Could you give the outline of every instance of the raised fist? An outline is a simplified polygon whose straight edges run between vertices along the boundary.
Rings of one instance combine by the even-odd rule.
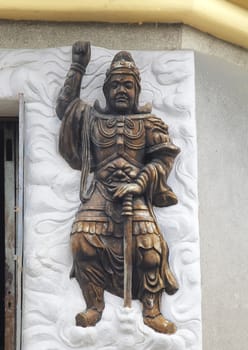
[[[82,65],[86,68],[90,60],[91,55],[91,51],[90,42],[89,42],[78,41],[74,43],[72,47],[72,63],[78,63]]]

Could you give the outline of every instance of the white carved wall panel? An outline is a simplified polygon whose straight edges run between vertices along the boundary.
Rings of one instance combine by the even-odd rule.
[[[23,318],[23,350],[94,350],[197,350],[201,350],[200,264],[199,255],[197,184],[197,154],[194,106],[194,53],[186,51],[152,52],[132,52],[135,61],[141,72],[143,89],[140,103],[152,102],[154,113],[163,119],[169,126],[169,131],[174,143],[182,148],[169,179],[169,184],[179,198],[179,204],[174,207],[155,209],[161,229],[170,248],[170,264],[180,285],[179,291],[173,296],[163,295],[162,310],[165,316],[176,323],[178,330],[174,336],[163,335],[155,332],[143,324],[140,303],[134,300],[132,309],[124,309],[120,298],[106,293],[106,307],[101,321],[94,327],[85,329],[74,326],[74,317],[76,313],[83,310],[85,305],[77,281],[68,279],[72,261],[69,240],[71,225],[79,204],[79,186],[80,172],[71,169],[58,153],[58,135],[60,123],[55,114],[55,101],[69,67],[71,58],[71,47],[37,50],[0,50],[0,99],[16,98],[20,91],[25,95],[25,201]],[[91,103],[97,98],[104,104],[104,100],[101,89],[106,71],[115,52],[100,48],[92,47],[92,58],[83,82],[82,98]]]

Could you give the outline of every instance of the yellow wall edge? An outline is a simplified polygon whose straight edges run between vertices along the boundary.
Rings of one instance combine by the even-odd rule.
[[[229,1],[238,5],[247,9],[248,9],[248,1],[246,0],[229,0]]]
[[[242,6],[243,0],[155,0],[122,0],[59,0],[0,0],[0,19],[19,20],[47,21],[82,22],[100,22],[123,23],[152,23],[156,22],[161,23],[184,23],[221,39],[243,47],[248,48],[248,10]],[[233,3],[234,1],[241,2],[241,4]]]

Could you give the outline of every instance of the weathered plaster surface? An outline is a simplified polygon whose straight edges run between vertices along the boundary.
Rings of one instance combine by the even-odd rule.
[[[83,23],[65,23],[33,22],[23,21],[19,22],[9,21],[0,21],[0,31],[1,29],[0,44],[0,48],[41,48],[56,47],[70,45],[75,41],[80,40],[85,40],[89,41],[96,46],[105,46],[106,48],[113,49],[147,50],[152,48],[153,50],[176,49],[180,49],[181,31],[181,25],[177,24],[131,24]]]
[[[183,149],[177,160],[169,182],[179,197],[179,205],[169,208],[156,210],[161,228],[170,247],[170,262],[180,285],[180,291],[172,297],[164,295],[162,307],[163,313],[177,324],[178,330],[174,336],[161,335],[144,326],[139,302],[134,302],[131,310],[122,309],[122,300],[106,293],[106,308],[101,322],[94,328],[82,329],[74,326],[74,315],[85,307],[77,282],[68,278],[72,260],[69,243],[69,234],[74,215],[79,204],[78,194],[80,174],[69,167],[59,155],[57,144],[60,121],[56,118],[54,109],[56,97],[65,77],[70,61],[70,48],[66,47],[59,49],[33,50],[4,50],[0,52],[0,98],[16,97],[19,92],[24,92],[26,104],[25,109],[25,220],[23,332],[23,350],[106,349],[143,349],[197,350],[201,349],[200,278],[197,206],[197,190],[196,137],[194,107],[194,67],[193,54],[189,52],[133,52],[134,57],[141,70],[143,91],[141,102],[149,101],[153,103],[154,113],[163,118],[169,125],[171,135],[175,143]],[[105,71],[114,53],[105,49],[93,48],[92,57],[83,85],[82,97],[91,103],[98,96],[102,100],[101,89]]]
[[[199,31],[189,26],[181,24],[125,24],[91,23],[60,23],[20,21],[0,21],[0,48],[42,48],[67,46],[78,40],[84,40],[91,41],[92,45],[99,46],[103,46],[110,49],[149,50],[168,50],[183,49],[192,50],[215,56],[240,66],[247,70],[248,68],[248,50],[221,40],[210,35]]]

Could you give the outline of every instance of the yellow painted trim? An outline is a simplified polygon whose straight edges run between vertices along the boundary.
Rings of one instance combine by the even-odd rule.
[[[219,38],[244,47],[248,48],[248,10],[241,5],[246,3],[248,0],[233,0],[229,1],[225,0],[6,0],[0,0],[0,19],[23,20],[55,21],[76,22],[74,21],[94,22],[133,23],[155,22],[162,23],[185,23],[202,31],[207,32]],[[240,6],[234,2],[240,3]]]
[[[237,5],[242,7],[248,9],[248,1],[246,0],[228,0],[231,2],[237,4]]]

